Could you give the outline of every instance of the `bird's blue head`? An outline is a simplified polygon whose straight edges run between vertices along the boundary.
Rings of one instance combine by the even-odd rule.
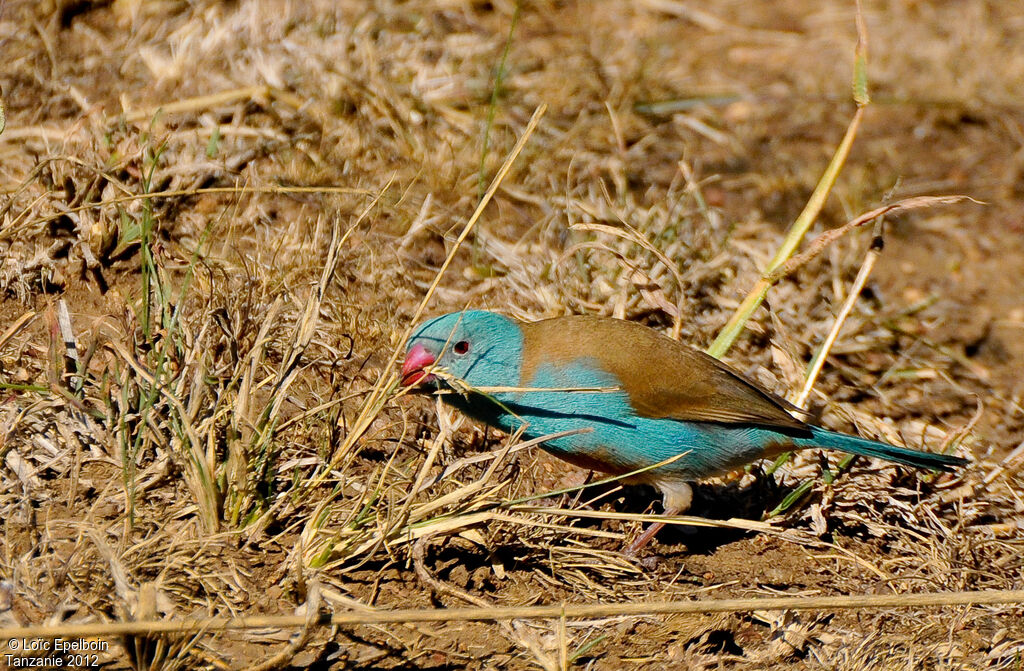
[[[406,386],[436,382],[435,376],[427,374],[423,369],[432,365],[444,369],[451,375],[473,387],[514,386],[519,384],[523,341],[520,326],[516,321],[496,313],[476,310],[451,313],[424,322],[414,332],[406,344],[406,357],[402,367],[402,384]]]

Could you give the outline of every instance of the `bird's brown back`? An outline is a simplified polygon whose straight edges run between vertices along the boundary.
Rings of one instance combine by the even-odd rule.
[[[602,317],[579,315],[549,319],[522,325],[524,342],[521,384],[526,386],[541,363],[568,364],[582,358],[592,359],[602,368],[618,378],[638,415],[653,418],[668,418],[685,421],[705,421],[731,423],[746,423],[795,429],[807,429],[806,425],[791,415],[784,400],[745,379],[725,364],[706,354],[637,323]]]

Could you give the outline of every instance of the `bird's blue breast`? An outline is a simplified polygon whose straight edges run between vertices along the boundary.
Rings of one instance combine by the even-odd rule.
[[[649,473],[683,479],[695,479],[730,470],[760,457],[765,442],[774,432],[763,429],[642,417],[637,415],[614,375],[600,369],[593,361],[582,359],[568,365],[540,364],[531,379],[524,381],[524,386],[538,391],[498,392],[492,396],[497,403],[472,400],[457,404],[470,414],[512,433],[526,422],[525,435],[531,438],[577,430],[583,432],[547,441],[543,447],[557,456],[586,467],[610,473],[619,474],[642,469],[682,454],[678,459]],[[574,388],[611,388],[615,391],[568,391]]]

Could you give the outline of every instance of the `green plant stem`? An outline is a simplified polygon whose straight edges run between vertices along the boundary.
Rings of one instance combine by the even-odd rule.
[[[775,256],[769,263],[755,287],[750,291],[740,306],[734,313],[707,351],[712,356],[719,358],[725,354],[739,336],[750,317],[765,299],[769,290],[778,280],[771,277],[773,272],[787,260],[796,250],[810,226],[817,218],[847,158],[863,118],[864,107],[860,106],[856,111],[840,144],[805,207],[790,229]]]

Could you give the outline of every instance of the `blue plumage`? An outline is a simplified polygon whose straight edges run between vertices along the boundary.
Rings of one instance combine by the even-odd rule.
[[[409,339],[403,373],[404,383],[451,387],[444,375],[462,381],[453,385],[464,392],[445,395],[445,400],[472,417],[512,433],[525,424],[524,435],[534,438],[574,430],[582,432],[547,441],[543,447],[556,456],[586,468],[614,474],[633,472],[676,457],[672,462],[629,479],[654,485],[664,493],[666,511],[673,514],[689,507],[691,492],[687,482],[733,470],[753,461],[790,450],[818,447],[881,458],[917,467],[944,469],[964,463],[963,459],[902,448],[809,426],[793,416],[798,410],[746,380],[720,362],[642,326],[628,322],[592,317],[567,317],[524,324],[487,311],[468,311],[440,316],[421,325]],[[635,551],[658,530],[655,525],[630,548]],[[439,376],[427,376],[423,369],[431,364],[444,372]]]

